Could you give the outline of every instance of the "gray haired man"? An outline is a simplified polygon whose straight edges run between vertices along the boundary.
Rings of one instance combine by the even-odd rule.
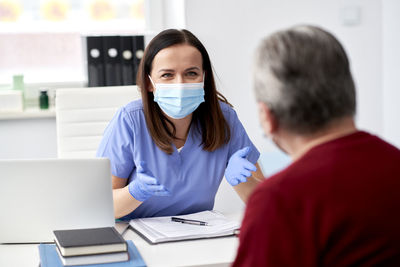
[[[369,266],[373,265],[400,266],[400,150],[371,134],[357,130],[353,118],[356,110],[355,89],[347,56],[342,46],[335,37],[321,28],[310,26],[298,26],[273,34],[263,40],[257,51],[255,66],[255,90],[259,107],[260,121],[266,134],[284,151],[292,157],[293,163],[258,186],[249,200],[240,233],[240,245],[234,266]]]

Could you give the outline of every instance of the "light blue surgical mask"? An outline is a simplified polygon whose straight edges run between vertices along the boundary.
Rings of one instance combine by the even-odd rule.
[[[204,75],[203,78],[203,82],[199,83],[154,83],[149,75],[149,77],[151,82],[156,90],[154,94],[154,101],[157,102],[162,111],[170,117],[177,119],[183,118],[194,112],[201,103],[205,101],[204,98]]]

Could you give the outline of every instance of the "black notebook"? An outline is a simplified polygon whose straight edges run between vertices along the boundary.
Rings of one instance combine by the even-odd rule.
[[[127,247],[126,242],[122,236],[118,233],[114,227],[107,227],[103,228],[78,229],[70,230],[54,230],[55,240],[62,256],[71,256],[97,254],[127,251]]]

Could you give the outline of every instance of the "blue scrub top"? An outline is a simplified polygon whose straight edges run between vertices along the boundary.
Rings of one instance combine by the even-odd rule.
[[[151,171],[155,178],[171,192],[171,196],[152,196],[131,213],[121,218],[123,220],[145,217],[178,215],[192,213],[212,209],[214,205],[214,199],[224,174],[228,161],[232,154],[246,146],[251,146],[251,151],[247,158],[253,164],[257,162],[260,154],[249,138],[236,113],[229,105],[220,102],[221,109],[231,129],[231,138],[229,143],[212,152],[205,151],[200,144],[202,140],[201,135],[192,124],[186,141],[180,153],[173,144],[174,152],[170,155],[160,149],[154,142],[147,129],[143,107],[141,100],[136,100],[121,108],[113,118],[107,127],[97,152],[97,156],[109,158],[111,163],[111,171],[114,176],[131,180],[136,179],[136,166],[141,161],[145,161],[149,170]]]

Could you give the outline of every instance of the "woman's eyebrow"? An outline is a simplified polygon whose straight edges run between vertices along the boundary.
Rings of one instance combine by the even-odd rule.
[[[187,68],[186,71],[195,70],[201,71],[200,70],[200,68],[196,67],[189,67],[191,68]]]
[[[159,73],[160,72],[174,72],[174,70],[172,69],[161,69],[157,72]]]

